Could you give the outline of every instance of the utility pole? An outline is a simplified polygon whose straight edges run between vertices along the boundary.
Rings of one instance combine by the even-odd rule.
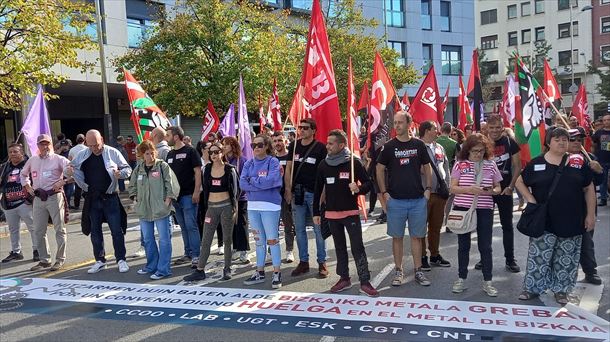
[[[102,86],[103,95],[104,117],[104,136],[106,141],[109,142],[113,141],[112,119],[109,107],[109,99],[108,95],[106,71],[105,62],[105,56],[103,40],[103,33],[101,23],[101,9],[100,0],[95,0],[96,14],[96,19],[97,39],[99,50],[99,56],[101,72]]]

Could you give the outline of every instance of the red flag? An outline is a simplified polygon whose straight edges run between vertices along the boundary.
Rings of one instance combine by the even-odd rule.
[[[274,78],[273,94],[270,100],[269,106],[269,110],[271,114],[271,117],[273,121],[273,127],[274,131],[281,131],[283,130],[281,118],[280,105],[278,93],[277,88],[276,79]]]
[[[480,129],[480,121],[482,117],[483,105],[482,88],[479,65],[478,62],[478,50],[474,49],[473,51],[471,71],[467,88],[468,92],[467,91],[468,96],[472,101],[473,110],[472,111],[474,123],[474,130],[478,132]]]
[[[439,125],[439,127],[443,124],[444,120],[444,117],[447,106],[448,100],[449,95],[450,85],[448,84],[447,88],[438,112],[438,117],[437,121]]]
[[[544,63],[544,90],[550,101],[553,102],[562,98],[559,89],[558,85],[555,79],[552,71],[549,65],[547,60],[545,58]]]
[[[322,12],[320,7],[319,0],[313,0],[311,19],[301,80],[297,89],[291,110],[291,119],[298,116],[305,117],[301,110],[306,109],[305,115],[310,115],[317,123],[316,140],[326,143],[328,132],[333,129],[341,129],[342,126],[334,72],[326,28]],[[304,108],[298,109],[304,99]]]
[[[358,111],[363,111],[367,122],[366,126],[367,130],[367,148],[370,147],[371,132],[370,128],[372,120],[370,113],[370,106],[368,86],[366,79],[363,85],[358,105]]]
[[[347,120],[347,127],[348,145],[351,151],[356,156],[360,158],[358,122],[357,124],[358,116],[355,101],[355,88],[353,80],[352,64],[350,56],[348,64],[348,78],[347,101],[347,109],[348,113]],[[357,197],[358,206],[362,213],[365,221],[367,220],[366,203],[364,194]],[[352,167],[352,177],[354,171]]]
[[[408,94],[405,90],[405,93],[404,93],[400,103],[401,107],[401,110],[408,111],[411,105],[410,102],[408,95]]]
[[[576,117],[578,121],[579,126],[583,127],[587,127],[588,106],[588,102],[587,97],[585,86],[581,84],[578,92],[573,104],[572,109],[572,115]]]
[[[370,103],[370,112],[369,117],[373,120],[370,122],[369,133],[376,133],[374,144],[374,148],[378,148],[390,138],[391,133],[394,110],[391,104],[396,98],[396,93],[393,84],[385,67],[379,53],[376,53],[375,58],[372,81]]]
[[[472,115],[470,107],[467,96],[465,92],[462,80],[462,76],[463,75],[459,74],[459,81],[458,79],[459,84],[458,105],[458,128],[463,131],[465,130],[465,126],[472,123]]]
[[[417,125],[425,121],[437,121],[438,117],[438,113],[441,106],[441,101],[439,93],[433,64],[427,74],[414,98],[409,111],[413,117],[413,121]]]
[[[266,123],[266,120],[264,112],[263,105],[261,101],[260,92],[258,97],[259,111],[259,133],[263,133],[264,131],[264,127]]]
[[[208,100],[207,110],[206,111],[203,120],[201,140],[207,140],[208,135],[213,132],[215,133],[219,127],[220,121],[216,113],[211,100]]]
[[[301,119],[311,117],[309,109],[303,96],[304,92],[304,84],[305,74],[302,74],[301,79],[298,84],[294,94],[293,99],[289,113],[289,118],[293,126],[297,127]]]

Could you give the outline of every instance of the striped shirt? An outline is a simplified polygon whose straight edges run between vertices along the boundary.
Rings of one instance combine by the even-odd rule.
[[[458,186],[465,187],[476,185],[475,162],[466,160],[457,162],[453,168],[451,176],[452,179],[458,179]],[[502,181],[502,175],[497,166],[496,163],[490,160],[485,160],[483,163],[482,170],[483,174],[481,180],[480,187],[489,187],[493,188],[494,184]],[[474,195],[470,194],[456,194],[454,201],[454,206],[466,208],[470,208],[474,199]],[[477,209],[493,209],[494,203],[491,195],[478,195]]]

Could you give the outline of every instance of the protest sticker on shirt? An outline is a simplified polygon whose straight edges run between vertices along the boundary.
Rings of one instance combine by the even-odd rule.
[[[221,180],[217,179],[213,179],[212,181],[212,185],[215,186],[221,186]]]
[[[348,172],[340,172],[339,177],[341,179],[349,179],[350,177],[350,173]]]
[[[575,155],[571,155],[568,159],[568,166],[573,168],[580,169],[583,167],[584,163],[584,159],[582,156],[573,154]]]
[[[261,177],[267,177],[267,173],[269,173],[265,170],[259,170],[258,172],[258,176]]]
[[[209,224],[210,222],[211,224],[211,217],[205,217],[204,222]]]
[[[335,182],[335,178],[333,177],[328,177],[326,178],[327,184],[334,184]]]
[[[176,159],[184,159],[188,156],[187,155],[186,153],[179,153],[181,154],[176,154]]]
[[[400,161],[400,165],[405,165],[409,164],[410,160],[409,158],[402,158],[398,161]]]
[[[160,176],[160,172],[158,171],[153,171],[151,174],[152,178],[159,178]]]
[[[33,178],[37,178],[38,176],[38,175],[37,171],[32,171],[32,176]]]

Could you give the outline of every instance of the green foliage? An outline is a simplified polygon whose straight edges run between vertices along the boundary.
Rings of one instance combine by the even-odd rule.
[[[289,111],[293,95],[300,78],[309,23],[309,16],[291,15],[286,11],[275,10],[252,1],[184,0],[181,4],[186,11],[179,13],[164,14],[160,19],[160,24],[140,46],[114,61],[117,68],[125,67],[131,70],[158,104],[171,115],[199,116],[204,113],[208,98],[212,100],[216,107],[225,109],[237,101],[239,74],[243,75],[245,90],[250,111],[258,107],[258,97],[260,93],[264,106],[271,93],[273,78],[277,77],[278,89],[283,116]],[[345,112],[348,56],[352,56],[356,85],[371,77],[375,50],[384,46],[382,40],[367,32],[378,24],[362,16],[361,8],[354,8],[354,0],[336,1],[336,13],[327,23],[336,80],[342,112]],[[397,53],[384,47],[381,52],[395,84],[412,83],[418,78],[412,66],[402,67],[397,65]]]
[[[38,83],[52,86],[56,86],[65,81],[65,76],[58,73],[54,66],[61,65],[86,71],[92,67],[92,63],[78,58],[78,52],[83,49],[87,50],[94,49],[97,45],[84,33],[88,24],[94,22],[95,7],[82,1],[64,0],[0,0],[0,108],[7,109],[17,109],[20,105],[20,91],[33,95],[36,89],[34,85]]]
[[[600,78],[600,82],[597,82],[596,89],[602,96],[604,102],[610,102],[610,62],[604,61],[602,64],[602,68],[595,67],[590,63],[587,67],[589,72],[596,74]],[[600,110],[601,111],[606,110],[607,103],[603,103],[603,106],[595,106],[596,111]]]

